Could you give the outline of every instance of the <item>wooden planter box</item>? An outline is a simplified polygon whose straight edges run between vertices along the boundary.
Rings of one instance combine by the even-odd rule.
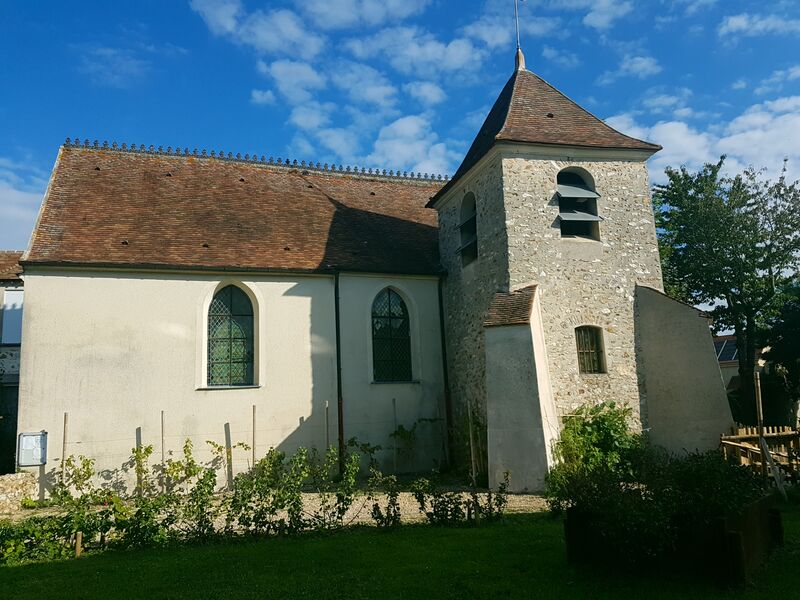
[[[703,527],[678,524],[678,531],[675,547],[666,553],[652,559],[652,566],[662,569],[666,564],[670,568],[712,579],[724,585],[744,585],[757,568],[766,561],[772,550],[783,545],[783,529],[780,511],[774,509],[771,497],[765,497],[746,507],[741,514],[718,519]],[[614,540],[604,536],[597,523],[596,516],[570,509],[564,522],[568,563],[575,565],[585,564],[608,565],[619,555],[614,550]]]

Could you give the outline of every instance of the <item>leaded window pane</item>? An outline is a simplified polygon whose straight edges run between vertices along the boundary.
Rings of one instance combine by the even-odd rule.
[[[208,323],[208,386],[252,385],[254,381],[253,375],[254,339],[253,314],[252,304],[246,294],[236,286],[228,286],[216,293],[209,308]]]
[[[374,300],[372,310],[373,358],[374,381],[410,381],[412,377],[410,331],[410,325],[407,307],[401,296],[391,289],[387,288],[380,292]]]

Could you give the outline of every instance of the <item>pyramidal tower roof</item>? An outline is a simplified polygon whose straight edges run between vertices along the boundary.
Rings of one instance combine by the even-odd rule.
[[[451,180],[432,200],[437,199],[480,160],[497,142],[508,142],[590,148],[639,150],[654,153],[660,150],[661,146],[630,137],[617,131],[590,113],[538,76],[525,68],[525,61],[521,50],[517,50],[515,71],[504,87],[485,120],[463,161]]]

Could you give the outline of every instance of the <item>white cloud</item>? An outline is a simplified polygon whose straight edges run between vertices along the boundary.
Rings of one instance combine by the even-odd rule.
[[[357,162],[354,158],[357,154],[360,148],[360,143],[358,135],[352,130],[345,128],[327,128],[319,131],[316,136],[323,147],[329,150],[346,162]]]
[[[278,60],[269,65],[260,60],[256,67],[261,73],[268,74],[273,78],[279,91],[290,103],[295,104],[307,102],[312,99],[312,91],[320,90],[326,88],[326,80],[324,76],[316,71],[307,63],[288,60]]]
[[[301,129],[314,133],[313,132],[330,123],[330,116],[336,106],[331,103],[321,103],[312,101],[305,104],[294,107],[289,118],[289,122]]]
[[[259,105],[270,105],[275,103],[276,99],[274,93],[270,90],[263,90],[253,89],[251,92],[251,103]]]
[[[551,0],[550,5],[554,9],[573,10],[584,10],[588,11],[584,17],[583,22],[586,26],[601,30],[606,30],[612,27],[614,22],[630,13],[633,9],[633,2],[629,0]]]
[[[704,9],[710,8],[716,4],[718,0],[673,0],[673,5],[685,7],[685,14],[688,16],[692,16]]]
[[[430,0],[298,0],[296,3],[318,27],[331,30],[351,28],[359,26],[377,26],[389,22],[395,22],[420,13],[430,4]]]
[[[609,125],[625,133],[661,144],[665,148],[650,161],[651,175],[655,182],[664,182],[663,169],[667,166],[678,166],[684,164],[691,168],[699,168],[703,163],[715,161],[723,154],[728,155],[727,168],[732,174],[750,166],[767,169],[772,177],[776,177],[785,157],[789,159],[789,175],[792,179],[800,177],[800,149],[794,141],[800,137],[800,96],[792,96],[754,105],[748,108],[730,122],[708,127],[704,131],[677,120],[659,122],[650,127],[639,124],[630,114],[617,115],[606,120]]]
[[[792,81],[800,79],[800,65],[795,65],[787,69],[774,71],[770,76],[762,80],[759,85],[755,88],[754,93],[758,95],[764,95],[768,93],[781,91],[786,82]]]
[[[366,158],[367,163],[383,167],[385,166],[431,174],[440,174],[447,173],[459,158],[456,153],[449,150],[445,144],[438,141],[438,137],[432,130],[430,121],[422,115],[408,115],[400,118],[382,128],[374,145],[372,153]]]
[[[751,37],[767,35],[800,34],[800,19],[793,19],[773,14],[761,15],[743,13],[738,15],[726,16],[718,27],[718,35],[723,36],[740,36]]]
[[[485,52],[479,49],[469,40],[462,38],[455,39],[448,43],[441,42],[430,33],[415,27],[396,27],[383,30],[372,36],[364,38],[354,38],[345,42],[346,47],[360,60],[373,59],[379,54],[383,54],[397,71],[404,74],[425,77],[435,77],[442,73],[468,69],[473,72],[479,71]]]
[[[0,156],[0,250],[22,250],[26,248],[47,183],[46,174],[31,165],[29,160],[23,161],[16,161]]]
[[[88,76],[94,84],[122,89],[134,86],[146,77],[152,68],[150,62],[136,55],[132,50],[107,47],[96,47],[86,49],[81,57],[78,69],[82,73]]]
[[[605,0],[594,0],[591,10],[583,19],[584,24],[591,27],[602,30],[610,28],[616,20],[630,13],[633,9],[633,4],[629,1]]]
[[[511,48],[515,41],[515,28],[513,20],[509,16],[508,7],[504,5],[501,10],[495,8],[488,10],[476,20],[463,28],[464,35],[468,37],[482,42],[491,49],[502,47]],[[524,36],[539,37],[551,34],[561,22],[557,17],[527,16],[520,22],[521,32]]]
[[[296,14],[291,11],[283,9],[267,12],[255,11],[242,21],[235,36],[241,41],[262,52],[271,53],[284,53],[307,60],[311,59],[318,55],[324,46],[324,38],[308,30],[303,22]]]
[[[338,62],[330,72],[330,78],[334,85],[346,92],[352,101],[373,104],[380,106],[390,106],[396,102],[397,88],[382,74],[374,68],[364,64],[344,60]]]
[[[426,81],[414,81],[404,85],[403,90],[412,97],[424,104],[429,105],[433,105],[441,103],[446,99],[446,95],[440,86],[434,83]]]
[[[213,34],[217,35],[230,34],[234,33],[238,26],[239,19],[243,11],[239,0],[190,0],[190,6],[195,12],[199,13]]]
[[[746,80],[741,78],[737,80],[732,84],[731,85],[731,89],[736,90],[741,90],[747,88],[748,85]]]
[[[262,53],[273,54],[283,53],[309,61],[320,53],[326,42],[324,37],[315,33],[307,28],[303,20],[295,13],[286,9],[279,9],[268,11],[256,10],[250,13],[246,13],[240,0],[191,0],[190,7],[202,17],[212,34],[222,36],[226,36],[238,43],[249,46]]]
[[[635,55],[625,55],[616,71],[606,71],[598,80],[598,84],[605,85],[612,83],[619,78],[628,77],[633,77],[643,79],[660,73],[662,68],[654,57]]]
[[[568,69],[575,68],[582,63],[576,54],[565,51],[561,51],[549,46],[544,46],[542,52],[543,58],[563,68]]]

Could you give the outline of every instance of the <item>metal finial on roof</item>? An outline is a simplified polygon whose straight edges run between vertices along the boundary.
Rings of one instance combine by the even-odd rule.
[[[519,14],[518,4],[520,0],[514,0],[515,21],[516,33],[516,39],[517,45],[516,45],[515,68],[517,71],[526,69],[524,55],[521,49],[520,33]]]

